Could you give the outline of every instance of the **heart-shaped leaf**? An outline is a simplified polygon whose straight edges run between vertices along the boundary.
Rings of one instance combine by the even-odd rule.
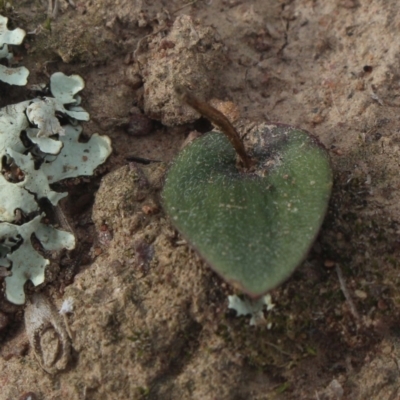
[[[257,164],[254,172],[240,171],[236,166],[236,154],[227,138],[221,133],[211,132],[194,141],[181,152],[169,170],[163,192],[164,208],[175,226],[206,260],[217,273],[249,295],[255,297],[262,295],[285,280],[304,259],[318,232],[327,209],[332,183],[332,176],[328,154],[322,146],[306,132],[287,126],[262,124],[247,135],[246,146],[251,157]]]

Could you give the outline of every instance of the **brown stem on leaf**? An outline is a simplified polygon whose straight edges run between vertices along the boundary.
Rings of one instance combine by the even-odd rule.
[[[249,168],[251,164],[242,142],[238,133],[226,116],[216,109],[207,103],[200,100],[192,94],[188,92],[189,91],[182,86],[179,85],[175,86],[175,90],[180,100],[187,104],[218,127],[228,138],[237,153],[241,159],[245,168]]]

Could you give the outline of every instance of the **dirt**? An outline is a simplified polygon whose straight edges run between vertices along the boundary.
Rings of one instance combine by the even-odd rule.
[[[5,11],[11,26],[21,26],[29,33],[23,49],[15,49],[30,72],[29,84],[47,81],[52,72],[76,73],[84,77],[83,106],[91,113],[91,121],[84,125],[84,134],[103,133],[112,138],[114,153],[94,178],[64,183],[71,193],[63,208],[82,245],[64,265],[52,267],[46,286],[37,289],[59,308],[65,299],[73,298],[74,310],[64,317],[72,337],[72,357],[66,369],[51,375],[41,369],[26,336],[22,309],[1,301],[0,374],[1,399],[27,398],[30,392],[38,399],[394,399],[399,398],[399,330],[400,300],[398,267],[400,222],[399,133],[399,12],[396,0],[320,0],[297,0],[127,1],[78,1],[75,9],[64,2],[56,20],[46,23],[46,3],[22,1],[13,2],[14,10]],[[228,100],[238,107],[242,118],[290,123],[312,132],[330,152],[335,179],[331,203],[320,234],[308,257],[289,280],[271,293],[275,308],[267,314],[265,324],[250,327],[248,317],[237,317],[228,307],[227,296],[236,292],[213,273],[172,227],[162,209],[159,196],[165,171],[191,131],[207,132],[211,125],[177,100],[174,93],[175,84],[186,84],[204,100]],[[28,98],[27,89],[1,87],[1,105]],[[151,133],[146,117],[154,120]]]

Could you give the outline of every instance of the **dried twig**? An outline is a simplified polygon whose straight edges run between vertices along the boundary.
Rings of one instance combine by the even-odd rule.
[[[67,218],[61,205],[59,203],[57,206],[53,207],[54,213],[58,223],[61,227],[63,229],[71,233],[76,237],[75,231],[74,230],[69,222],[68,218]]]
[[[47,14],[48,18],[54,20],[56,19],[60,8],[59,1],[60,0],[48,0],[48,7]]]
[[[292,357],[293,356],[289,353],[283,350],[274,344],[270,342],[266,341],[265,343],[276,350],[282,354],[290,357],[291,359]]]
[[[189,2],[173,11],[171,14],[173,15],[178,12],[185,8],[194,4],[199,0],[194,0],[190,2]]]
[[[342,291],[349,306],[351,312],[355,319],[359,322],[360,318],[350,294],[347,289],[346,284],[340,267],[337,263],[336,266],[336,271],[338,276],[340,287]]]

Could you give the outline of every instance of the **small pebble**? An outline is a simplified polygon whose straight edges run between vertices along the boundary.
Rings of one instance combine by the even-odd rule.
[[[219,111],[223,113],[229,120],[231,122],[235,122],[240,116],[240,112],[238,106],[234,103],[230,101],[224,101],[217,99],[210,99],[210,104]]]
[[[324,265],[327,268],[331,268],[335,267],[335,262],[331,260],[325,260]]]
[[[355,290],[355,294],[358,298],[362,299],[366,299],[367,297],[367,293],[361,290],[357,290],[359,289]]]
[[[142,210],[144,214],[148,215],[152,215],[158,212],[159,210],[157,206],[155,205],[143,205]]]

